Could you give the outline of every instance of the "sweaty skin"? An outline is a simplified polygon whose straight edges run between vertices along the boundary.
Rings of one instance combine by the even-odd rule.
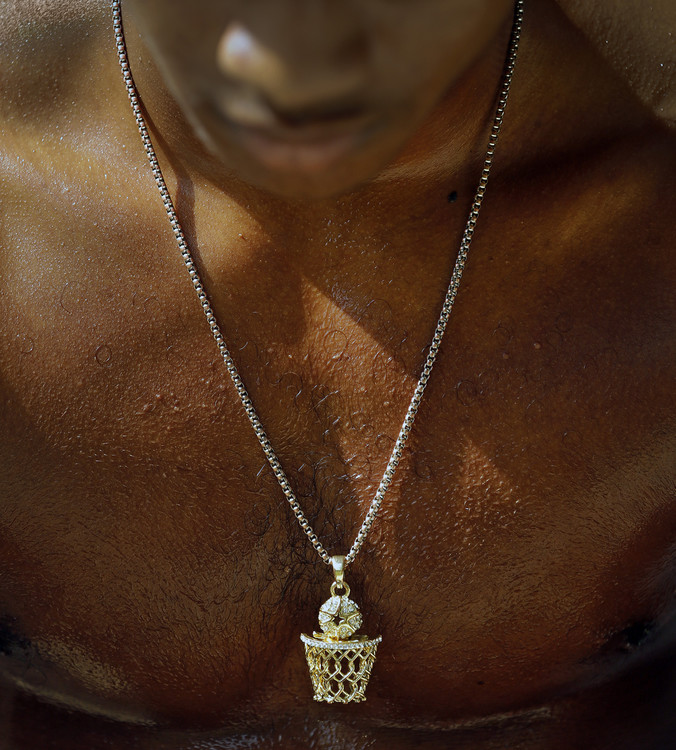
[[[676,161],[669,3],[628,3],[528,2],[515,79],[485,203],[442,351],[382,513],[346,577],[364,616],[363,632],[384,636],[364,705],[315,705],[298,634],[311,631],[332,579],[290,513],[232,387],[186,273],[143,152],[119,73],[108,4],[97,0],[39,3],[1,0],[0,268],[0,749],[5,750],[201,750],[227,748],[370,750],[671,750],[676,734],[676,496],[675,301]],[[273,445],[322,542],[331,553],[346,552],[372,499],[421,368],[478,179],[510,27],[511,3],[494,0],[256,0],[123,0],[130,59],[170,191],[227,341]]]

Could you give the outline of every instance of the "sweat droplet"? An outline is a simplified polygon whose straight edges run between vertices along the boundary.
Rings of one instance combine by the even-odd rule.
[[[111,362],[112,356],[112,352],[110,348],[106,345],[102,345],[97,348],[95,353],[95,357],[99,365],[107,365]]]

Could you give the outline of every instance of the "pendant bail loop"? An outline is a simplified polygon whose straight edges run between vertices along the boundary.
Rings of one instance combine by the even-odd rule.
[[[344,583],[345,556],[341,555],[335,555],[331,557],[331,561],[333,568],[335,580],[336,583],[343,585]]]

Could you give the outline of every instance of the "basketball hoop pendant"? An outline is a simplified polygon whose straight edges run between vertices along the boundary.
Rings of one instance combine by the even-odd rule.
[[[364,702],[366,689],[376,657],[377,646],[382,640],[381,636],[373,638],[363,635],[355,635],[362,623],[362,616],[356,603],[349,598],[350,588],[344,580],[345,557],[333,555],[332,560],[335,579],[330,588],[331,597],[320,607],[318,621],[322,632],[314,632],[312,637],[301,634],[313,689],[315,701],[334,703]]]

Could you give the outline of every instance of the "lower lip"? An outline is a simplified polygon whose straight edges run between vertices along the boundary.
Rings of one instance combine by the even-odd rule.
[[[359,133],[352,133],[320,138],[294,140],[277,137],[257,130],[247,129],[238,129],[239,142],[263,165],[268,169],[283,172],[311,175],[322,173],[333,166],[355,148],[359,139]]]

